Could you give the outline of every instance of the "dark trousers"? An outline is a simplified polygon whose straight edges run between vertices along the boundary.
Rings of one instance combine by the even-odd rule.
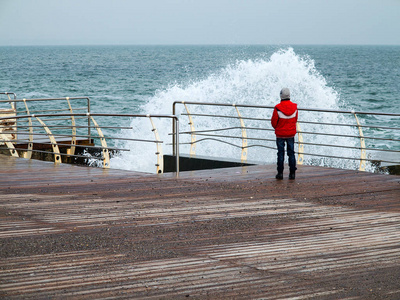
[[[287,145],[287,154],[289,158],[289,164],[290,172],[295,172],[297,168],[296,167],[296,162],[294,148],[294,137],[292,138],[276,138],[276,142],[278,150],[277,157],[277,169],[278,173],[283,173],[284,167],[285,142]]]

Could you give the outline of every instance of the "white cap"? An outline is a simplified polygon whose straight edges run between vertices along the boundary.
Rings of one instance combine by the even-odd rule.
[[[281,100],[285,100],[290,99],[290,90],[287,88],[283,88],[280,92],[280,96]]]

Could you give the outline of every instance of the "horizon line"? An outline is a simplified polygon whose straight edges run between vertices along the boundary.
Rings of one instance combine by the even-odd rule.
[[[75,46],[84,46],[88,47],[93,46],[281,46],[285,47],[298,46],[400,46],[400,44],[339,44],[329,43],[325,44],[319,43],[303,43],[284,43],[268,44],[256,43],[230,44],[226,43],[216,44],[211,43],[209,44],[194,44],[176,43],[178,44],[170,43],[162,43],[158,44],[154,43],[144,44],[108,44],[76,44],[70,43],[72,44],[18,44],[0,45],[0,47],[52,47]]]

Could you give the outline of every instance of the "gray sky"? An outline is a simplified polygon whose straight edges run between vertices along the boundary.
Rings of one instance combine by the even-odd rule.
[[[0,45],[72,45],[113,44],[289,44],[367,44],[400,45],[400,0],[0,0]]]

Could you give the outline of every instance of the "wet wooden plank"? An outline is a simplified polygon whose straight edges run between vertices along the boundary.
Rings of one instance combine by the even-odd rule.
[[[98,299],[111,298],[176,299],[190,297],[204,299],[339,299],[400,299],[400,177],[396,176],[307,166],[300,166],[295,180],[275,181],[275,166],[255,166],[181,173],[179,179],[172,174],[156,175],[118,170],[105,170],[64,164],[56,167],[53,163],[0,156],[0,297],[8,299]]]

